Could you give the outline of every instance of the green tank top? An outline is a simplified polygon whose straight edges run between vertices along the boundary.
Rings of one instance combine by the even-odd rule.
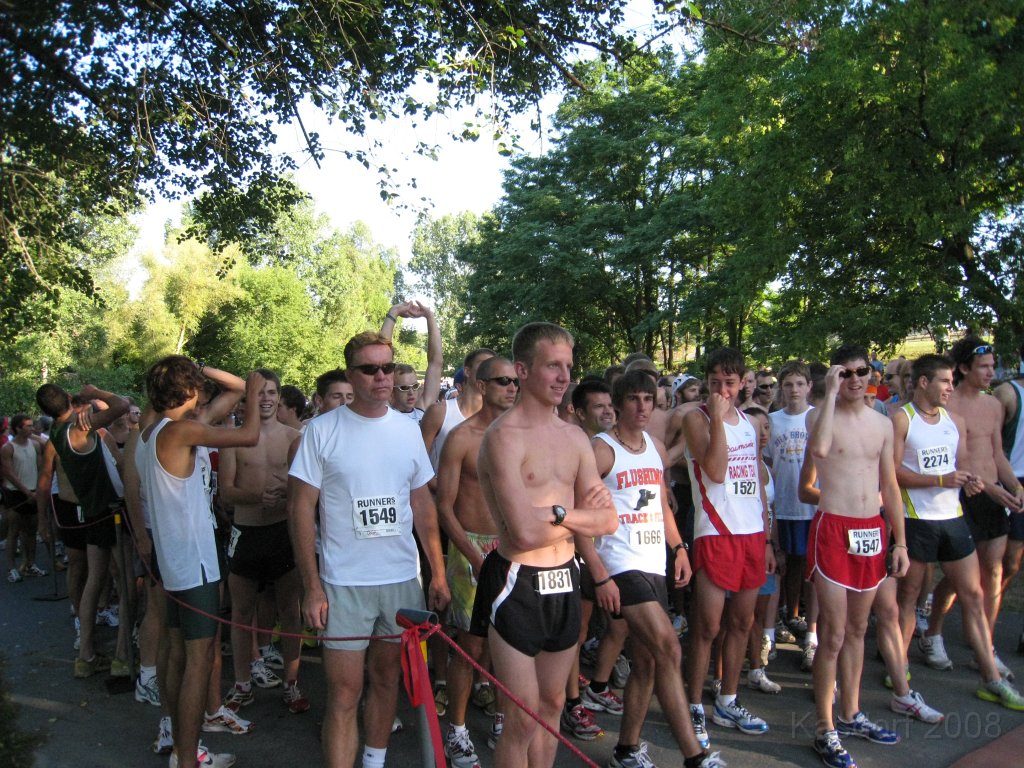
[[[94,447],[87,453],[80,453],[71,448],[68,433],[73,424],[72,419],[54,425],[51,434],[51,441],[82,509],[84,519],[88,520],[107,515],[112,504],[116,504],[119,500],[110,479],[99,441],[100,437],[94,434]]]

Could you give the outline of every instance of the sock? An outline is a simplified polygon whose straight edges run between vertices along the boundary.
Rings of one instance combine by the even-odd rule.
[[[148,685],[156,676],[156,666],[140,666],[140,679],[143,685]]]
[[[773,627],[764,629],[764,635],[768,637],[771,643],[775,644],[776,634],[776,630],[774,626]]]
[[[482,681],[481,682],[477,682],[473,684],[473,690],[475,691],[479,691],[483,686],[487,685],[487,683]]]
[[[434,681],[434,691],[441,687],[446,687],[446,679],[438,679]]]
[[[707,751],[702,751],[696,755],[684,758],[684,768],[699,768],[703,760],[707,757]]]
[[[582,704],[582,697],[577,697],[573,699],[566,699],[566,709],[571,710],[578,706]]]
[[[385,763],[385,759],[387,748],[373,748],[366,746],[363,752],[363,759],[362,764],[363,768],[383,768]]]
[[[805,636],[805,644],[816,645],[818,644],[818,639],[817,632],[809,630]]]
[[[717,703],[723,707],[727,707],[731,705],[737,698],[736,694],[719,694],[717,698]]]
[[[467,732],[467,728],[465,724],[457,724],[451,721],[450,725],[455,733],[459,734]]]
[[[908,694],[904,696],[898,696],[893,693],[893,698],[894,698],[905,704],[909,704],[913,702],[912,696],[913,692],[912,690],[908,690]]]
[[[592,692],[598,694],[603,693],[607,689],[608,685],[608,681],[601,681],[591,680],[589,686]]]
[[[690,710],[699,712],[704,715],[704,709],[702,703],[696,703],[694,704],[690,704]]]

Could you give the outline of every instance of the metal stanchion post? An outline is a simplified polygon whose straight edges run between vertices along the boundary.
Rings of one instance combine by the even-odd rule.
[[[421,758],[423,768],[433,768],[437,765],[433,742],[431,735],[429,716],[426,708],[427,704],[423,702],[416,706],[419,731]],[[400,626],[407,628],[427,623],[431,625],[436,625],[440,622],[437,614],[430,611],[415,609],[400,609],[396,615],[396,619]]]

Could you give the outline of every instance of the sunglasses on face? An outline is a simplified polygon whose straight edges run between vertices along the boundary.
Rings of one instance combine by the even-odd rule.
[[[416,392],[422,385],[418,382],[414,384],[397,385],[393,388],[405,393],[412,392]]]
[[[845,369],[838,374],[840,378],[847,379],[855,375],[859,377],[867,377],[871,370],[870,366],[864,366],[856,369]]]
[[[498,377],[494,377],[483,379],[481,380],[485,382],[496,382],[501,386],[506,387],[510,384],[514,385],[516,389],[520,389],[520,383],[518,378],[503,376]]]
[[[396,364],[392,362],[381,365],[371,364],[363,364],[350,366],[350,370],[356,370],[367,376],[375,376],[378,371],[382,372],[386,375],[390,375],[396,370]]]
[[[767,392],[774,388],[775,384],[763,384],[761,385],[757,385],[757,389],[760,391]]]

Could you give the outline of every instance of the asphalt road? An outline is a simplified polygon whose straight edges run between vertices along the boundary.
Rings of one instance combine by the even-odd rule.
[[[73,679],[73,633],[67,599],[53,600],[55,582],[49,576],[12,584],[0,581],[0,649],[6,658],[5,673],[20,709],[20,727],[40,733],[47,739],[37,753],[37,768],[157,768],[167,763],[148,749],[157,732],[158,709],[135,702],[131,693],[112,693],[101,674],[85,680]],[[862,698],[863,710],[904,736],[901,744],[888,747],[850,740],[846,745],[861,768],[915,763],[930,768],[947,766],[1024,724],[1024,713],[1012,712],[973,697],[977,675],[968,668],[970,653],[961,640],[958,614],[948,622],[946,644],[956,668],[942,673],[924,666],[915,648],[911,654],[913,688],[922,692],[927,702],[947,714],[944,722],[931,726],[894,715],[888,710],[889,692],[881,686],[884,670],[876,655],[873,633],[869,632]],[[781,695],[771,696],[752,691],[740,692],[744,705],[768,721],[771,731],[759,738],[709,725],[713,748],[733,767],[821,765],[810,746],[813,729],[813,706],[809,675],[799,671],[800,654],[797,646],[782,646],[768,673],[784,687]],[[249,735],[205,734],[204,741],[215,751],[234,751],[240,766],[314,766],[322,764],[319,736],[325,690],[318,649],[305,650],[300,683],[314,706],[303,715],[289,715],[276,690],[258,690],[256,702],[241,713],[257,725]],[[417,718],[403,696],[400,711],[406,729],[394,736],[388,754],[388,765],[421,765]],[[663,768],[683,764],[655,700],[643,733],[655,763]],[[1024,681],[1024,658],[1015,654],[1024,616],[1007,611],[1001,619],[996,644],[1002,658],[1017,672],[1018,681]],[[600,712],[597,717],[607,735],[591,743],[575,742],[595,763],[606,766],[617,737],[617,718]],[[487,718],[473,709],[468,722],[484,767],[493,765],[493,754],[486,747]],[[563,747],[555,765],[564,768],[582,763]],[[111,651],[115,629],[99,628],[100,646]],[[229,685],[230,664],[225,664],[224,691]],[[57,594],[64,595],[63,577],[58,578]]]

